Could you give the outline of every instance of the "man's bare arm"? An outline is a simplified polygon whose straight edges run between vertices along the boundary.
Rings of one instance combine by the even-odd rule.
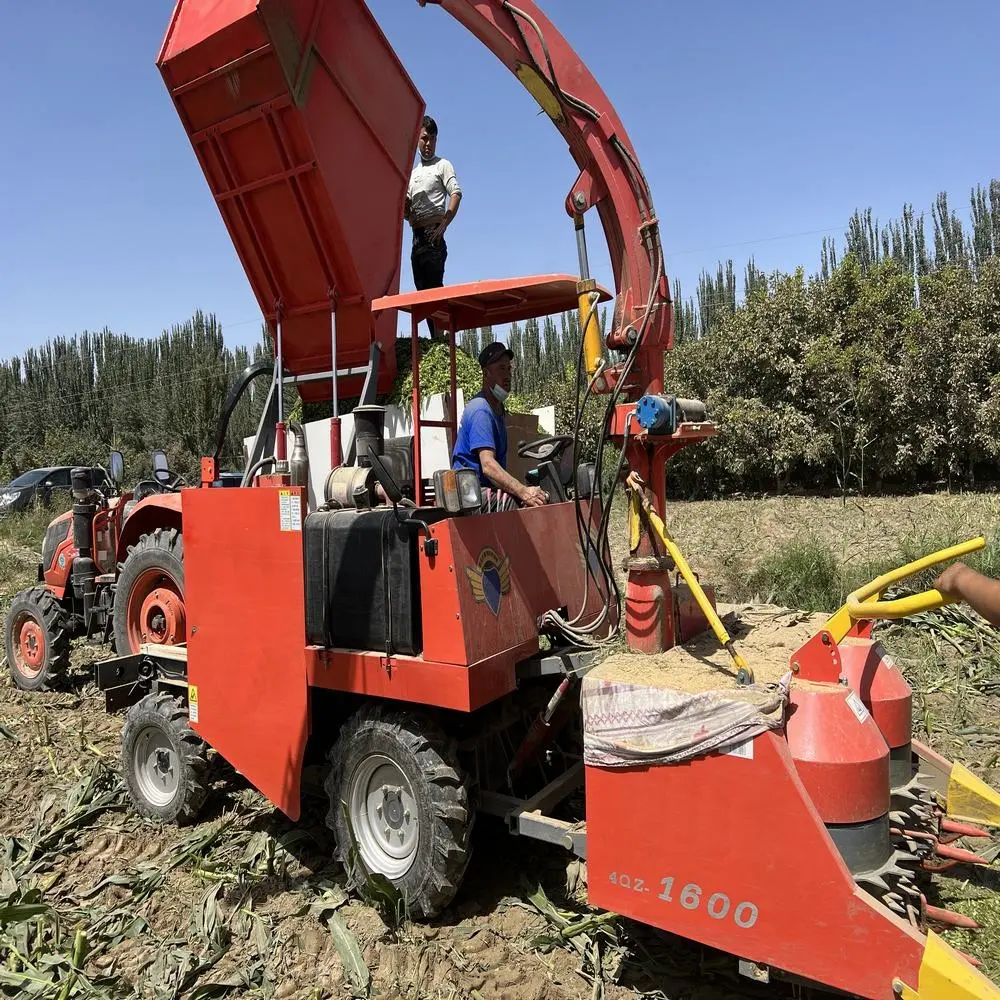
[[[955,563],[942,572],[933,585],[935,589],[963,600],[993,625],[1000,627],[1000,581],[991,578],[979,573],[962,563]]]
[[[546,494],[540,488],[527,486],[505,471],[497,460],[493,450],[484,448],[479,451],[479,456],[484,475],[493,483],[495,487],[506,492],[528,506],[539,506],[544,504],[546,500]]]

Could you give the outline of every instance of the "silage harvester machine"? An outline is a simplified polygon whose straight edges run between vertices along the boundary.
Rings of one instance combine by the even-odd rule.
[[[157,62],[274,337],[273,426],[263,419],[240,489],[182,488],[185,644],[153,643],[97,666],[110,710],[126,708],[122,771],[137,810],[162,820],[193,820],[204,797],[207,754],[212,747],[290,818],[300,818],[303,762],[325,757],[329,823],[351,878],[364,867],[392,879],[416,919],[439,914],[460,891],[477,813],[497,817],[516,835],[561,845],[587,861],[591,903],[728,953],[753,980],[787,979],[876,1000],[998,997],[1000,992],[936,932],[969,920],[928,903],[932,870],[981,860],[957,842],[1000,822],[1000,797],[967,771],[911,741],[911,690],[870,629],[873,621],[938,606],[946,599],[934,592],[892,603],[879,598],[892,582],[921,568],[912,565],[858,593],[766,680],[743,660],[664,526],[667,460],[717,431],[700,403],[664,393],[662,356],[672,347],[673,316],[653,200],[629,138],[606,96],[552,24],[531,0],[422,0],[459,20],[518,77],[564,137],[580,170],[565,203],[576,232],[579,274],[487,281],[399,295],[403,199],[424,104],[362,0],[179,0]],[[576,434],[523,445],[551,496],[546,506],[484,515],[477,480],[422,461],[422,430],[456,425],[455,336],[461,330],[561,312],[579,308],[583,335],[578,368],[581,405],[604,405],[606,421],[594,464],[581,461]],[[418,324],[429,317],[448,334],[452,360],[449,416],[432,422],[422,415]],[[377,399],[394,381],[396,321],[400,311],[411,318],[413,378],[412,433],[390,434]],[[734,669],[705,688],[669,667],[671,655],[711,628],[732,653]],[[610,296],[590,277],[583,217],[593,207],[602,221],[616,283],[614,318],[602,345],[596,307]],[[281,391],[292,383],[305,401],[330,401],[330,419],[290,456]],[[619,593],[607,530],[615,489],[630,496],[628,586]],[[325,486],[312,502],[305,483],[319,467]],[[615,469],[602,469],[605,442],[618,445]],[[217,480],[217,462],[203,461],[203,488]],[[623,633],[630,651],[599,658]],[[926,560],[931,563],[982,545],[981,540]],[[346,398],[362,400],[350,415],[338,412]]]

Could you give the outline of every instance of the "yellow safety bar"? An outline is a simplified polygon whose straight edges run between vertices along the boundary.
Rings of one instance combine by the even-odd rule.
[[[630,514],[630,548],[634,550],[639,538],[639,512],[641,508],[651,526],[662,542],[691,591],[721,645],[726,649],[737,671],[737,683],[742,686],[753,684],[754,676],[752,669],[737,650],[711,603],[676,543],[669,534],[664,523],[642,492],[642,479],[633,471],[627,479],[631,497]]]
[[[891,585],[916,574],[937,564],[968,555],[985,547],[985,538],[980,536],[928,555],[882,575],[850,594],[845,603],[827,622],[825,628],[837,643],[842,641],[857,621],[903,618],[942,607],[955,601],[953,597],[934,589],[888,601],[878,600],[878,595]]]

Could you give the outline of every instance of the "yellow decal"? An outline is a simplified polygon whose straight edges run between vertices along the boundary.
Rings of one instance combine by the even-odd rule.
[[[197,686],[188,684],[188,691],[189,721],[196,723],[199,721],[199,714],[198,691]]]
[[[556,123],[562,123],[564,119],[562,108],[556,96],[547,82],[530,66],[526,64],[520,64],[515,71],[518,78],[548,116]]]
[[[951,818],[966,822],[1000,826],[1000,794],[961,764],[957,763],[952,767],[947,794],[947,815]]]

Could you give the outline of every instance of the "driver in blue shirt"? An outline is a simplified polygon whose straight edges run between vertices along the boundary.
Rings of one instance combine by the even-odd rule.
[[[496,512],[520,506],[531,507],[545,505],[548,494],[538,487],[523,484],[506,471],[507,437],[504,402],[510,392],[512,352],[501,342],[493,342],[483,349],[478,359],[483,372],[483,390],[465,404],[453,453],[452,469],[472,468],[477,471],[484,493],[483,510]]]

